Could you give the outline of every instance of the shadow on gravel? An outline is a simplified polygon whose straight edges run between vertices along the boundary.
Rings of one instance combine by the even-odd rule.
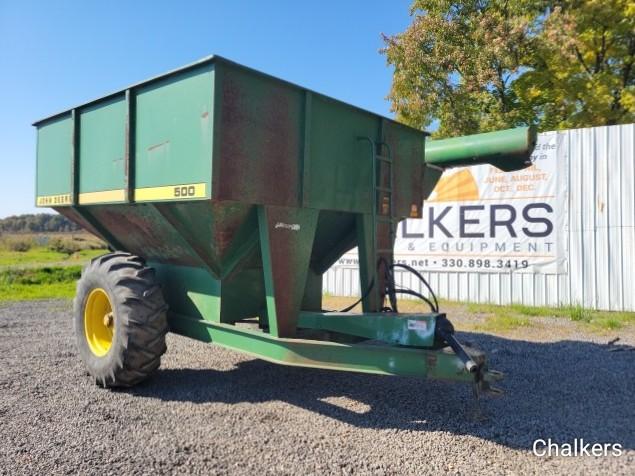
[[[505,394],[498,398],[484,398],[478,406],[469,386],[444,382],[284,367],[258,360],[247,361],[228,371],[181,369],[161,369],[149,383],[130,390],[130,394],[163,400],[200,403],[215,402],[229,403],[281,401],[362,428],[394,429],[425,432],[440,431],[477,436],[512,448],[531,449],[534,440],[551,438],[553,442],[572,443],[575,437],[591,443],[620,443],[624,449],[635,449],[635,352],[608,352],[607,346],[579,341],[562,341],[554,343],[535,343],[479,334],[462,333],[461,337],[487,350],[492,368],[505,372],[506,377],[502,384]],[[267,412],[268,423],[275,424],[276,413]]]

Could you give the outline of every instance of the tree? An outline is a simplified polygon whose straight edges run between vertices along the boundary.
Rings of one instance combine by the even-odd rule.
[[[81,227],[60,215],[46,214],[42,213],[40,214],[29,214],[7,217],[0,220],[0,232],[9,233],[23,233],[28,232],[32,233],[39,232],[68,232],[81,230]]]
[[[418,128],[426,128],[438,121],[437,136],[452,136],[538,123],[541,130],[616,124],[635,121],[635,4],[630,0],[415,0],[411,8],[412,23],[402,34],[384,38],[386,45],[382,51],[394,69],[393,83],[389,96],[398,119]]]

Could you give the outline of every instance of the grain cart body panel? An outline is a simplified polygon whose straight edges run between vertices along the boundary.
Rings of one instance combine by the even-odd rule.
[[[530,151],[513,144],[513,155],[507,163],[497,144],[481,154],[478,139],[470,139],[470,149],[458,157],[437,151],[428,166],[425,160],[426,133],[218,57],[211,57],[37,122],[37,206],[51,207],[108,242],[112,248],[141,256],[155,269],[169,308],[170,330],[286,364],[392,374],[417,375],[472,381],[487,374],[482,353],[469,351],[482,370],[477,378],[467,371],[455,354],[443,350],[435,331],[441,314],[408,315],[381,313],[385,293],[384,278],[377,270],[378,262],[391,262],[397,221],[407,217],[421,217],[421,204],[433,189],[445,166],[496,161],[510,169],[524,166]],[[322,274],[344,253],[357,246],[360,253],[360,288],[365,290],[362,313],[354,316],[326,313],[321,309]],[[245,329],[250,319],[258,319],[259,330]],[[385,346],[365,345],[368,340],[381,340]],[[503,153],[509,141],[502,139]]]

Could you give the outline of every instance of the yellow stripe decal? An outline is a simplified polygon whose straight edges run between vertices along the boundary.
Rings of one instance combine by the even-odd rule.
[[[37,196],[36,201],[36,206],[40,207],[44,207],[66,205],[71,205],[72,202],[70,193],[66,194],[55,195],[43,196]]]
[[[187,200],[201,198],[207,198],[206,189],[206,183],[197,183],[193,184],[187,184],[142,188],[135,189],[135,201],[147,201],[170,200]]]
[[[196,183],[194,184],[188,184],[141,188],[135,189],[135,201],[185,200],[207,198],[206,187],[206,183]],[[83,205],[103,203],[108,203],[125,202],[125,189],[112,190],[95,192],[87,192],[79,194],[79,204]],[[40,207],[54,206],[71,205],[71,194],[60,194],[62,195],[38,196],[36,200],[36,205]]]
[[[125,202],[125,189],[116,189],[118,190],[113,190],[94,192],[87,192],[79,194],[79,204],[93,204],[113,202]]]

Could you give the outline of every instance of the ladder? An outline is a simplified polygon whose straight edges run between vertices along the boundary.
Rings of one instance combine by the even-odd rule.
[[[394,214],[394,202],[393,198],[394,182],[394,175],[392,153],[390,146],[384,142],[376,142],[372,141],[373,159],[372,175],[374,203],[372,209],[372,216],[374,261],[376,266],[380,253],[392,253],[394,249],[382,249],[378,248],[377,241],[378,228],[380,223],[385,223],[389,225],[389,242],[394,242],[396,230],[396,226]],[[387,166],[388,170],[388,187],[383,183],[384,171]]]
[[[371,230],[372,268],[367,271],[372,278],[371,285],[380,281],[378,273],[378,265],[381,254],[388,254],[392,256],[393,251],[392,247],[383,249],[378,246],[378,237],[380,224],[388,224],[389,231],[388,242],[394,243],[396,231],[396,223],[394,209],[394,165],[391,148],[388,143],[361,136],[357,140],[364,140],[370,145],[372,162],[371,186],[373,203],[371,209]],[[386,185],[384,178],[386,166],[388,170],[388,180]],[[386,267],[394,263],[385,263]]]

